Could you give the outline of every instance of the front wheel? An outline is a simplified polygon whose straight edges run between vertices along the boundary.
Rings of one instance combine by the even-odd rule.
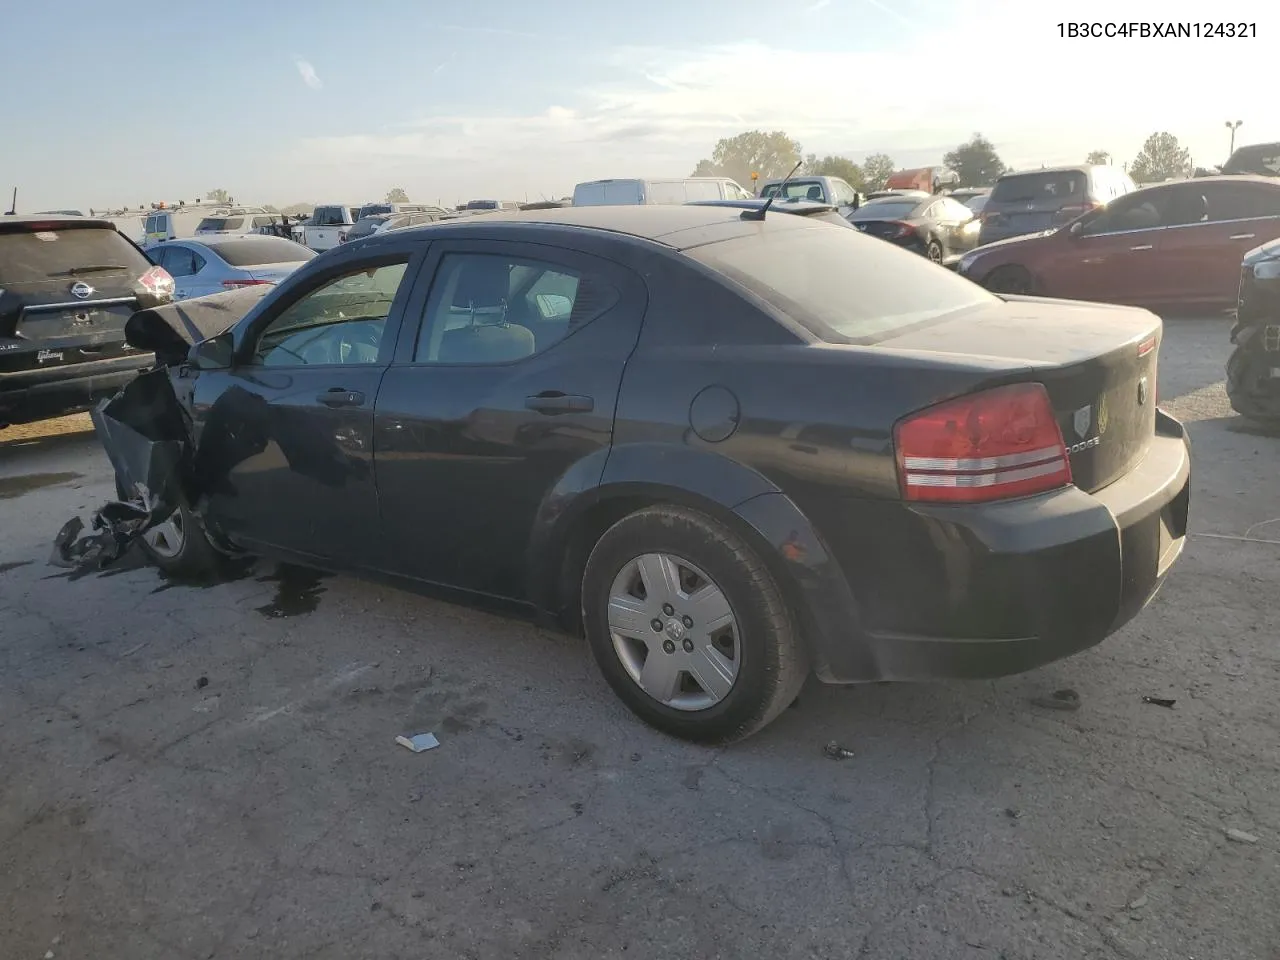
[[[168,575],[185,578],[207,577],[216,574],[219,566],[219,555],[210,542],[200,521],[184,502],[167,518],[143,533],[140,542],[141,546],[155,565]]]
[[[793,701],[808,675],[808,662],[781,590],[763,560],[738,535],[700,512],[673,506],[654,506],[627,516],[603,534],[588,559],[583,581],[583,617],[589,643],[606,680],[628,707],[648,724],[677,737],[702,743],[727,743],[742,740],[765,726]]]
[[[1023,267],[1016,265],[1008,265],[996,268],[984,281],[983,286],[993,293],[1015,295],[1030,295],[1034,293],[1034,282],[1030,273]]]

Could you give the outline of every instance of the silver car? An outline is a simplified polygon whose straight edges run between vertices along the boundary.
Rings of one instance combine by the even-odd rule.
[[[166,270],[174,278],[176,299],[189,299],[253,285],[278,283],[317,254],[301,244],[279,237],[248,235],[174,240],[150,246],[145,251],[152,261]]]

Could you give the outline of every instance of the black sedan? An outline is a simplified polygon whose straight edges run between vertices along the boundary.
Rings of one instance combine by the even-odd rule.
[[[945,196],[922,195],[905,197],[886,197],[870,200],[847,217],[858,230],[925,256],[934,263],[949,264],[976,247],[980,223],[972,210],[962,203]]]
[[[143,535],[157,564],[187,574],[237,551],[518,601],[585,635],[608,682],[635,713],[664,732],[699,741],[726,742],[750,735],[784,711],[811,672],[828,683],[996,676],[1029,669],[1096,644],[1143,609],[1181,551],[1186,531],[1190,462],[1186,433],[1153,400],[1161,320],[1140,309],[998,297],[901,249],[807,217],[769,213],[762,222],[716,206],[635,206],[509,212],[375,236],[318,257],[256,301],[228,331],[197,343],[177,368],[156,373],[194,424],[187,436],[181,415],[152,423],[149,434],[189,445],[183,482],[150,492],[179,506]],[[129,334],[167,360],[184,356],[163,314],[192,309],[185,304],[136,314]]]

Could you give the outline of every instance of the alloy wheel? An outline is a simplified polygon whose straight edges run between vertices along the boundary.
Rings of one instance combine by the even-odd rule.
[[[168,518],[147,531],[143,536],[148,546],[156,555],[167,559],[175,557],[182,551],[185,540],[185,530],[181,510],[175,510]]]

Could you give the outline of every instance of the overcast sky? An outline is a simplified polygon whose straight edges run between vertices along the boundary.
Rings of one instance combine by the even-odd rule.
[[[887,152],[904,167],[932,163],[977,130],[993,140],[1003,159],[1016,167],[1080,161],[1094,148],[1131,160],[1151,132],[1167,129],[1189,147],[1197,165],[1220,164],[1228,151],[1227,120],[1243,120],[1238,143],[1280,139],[1275,74],[1265,50],[1280,50],[1280,4],[1255,0],[1218,5],[1170,0],[790,0],[657,0],[627,4],[584,0],[361,0],[219,0],[214,4],[161,4],[132,0],[29,0],[5,13],[6,52],[0,60],[1,191],[19,187],[19,210],[174,201],[223,186],[244,203],[364,202],[399,184],[420,201],[564,196],[580,179],[687,175],[719,138],[754,128],[784,130],[818,154]],[[1063,39],[1057,22],[1071,20],[1192,21],[1227,17],[1256,24],[1256,39]]]

